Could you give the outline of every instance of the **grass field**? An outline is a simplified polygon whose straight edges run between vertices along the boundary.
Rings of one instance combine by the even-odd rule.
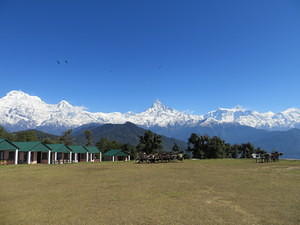
[[[191,160],[181,163],[155,164],[138,164],[121,162],[113,163],[109,162],[92,164],[88,163],[65,165],[34,165],[4,166],[0,167],[0,225],[33,225],[37,224],[48,225],[69,225],[134,224],[189,224],[202,224],[206,225],[231,224],[238,225],[249,224],[280,225],[300,224],[300,161],[282,161],[270,164],[256,164],[251,160]]]

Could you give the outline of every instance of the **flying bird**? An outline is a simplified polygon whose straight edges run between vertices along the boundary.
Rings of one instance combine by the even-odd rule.
[[[68,60],[65,60],[65,64],[68,64]]]
[[[60,64],[60,61],[59,60],[55,61],[58,63],[56,64]]]

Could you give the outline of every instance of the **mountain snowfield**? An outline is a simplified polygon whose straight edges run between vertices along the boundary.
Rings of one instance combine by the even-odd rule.
[[[164,127],[181,126],[186,127],[209,126],[216,124],[229,123],[233,123],[256,128],[279,130],[300,127],[300,109],[295,108],[291,108],[279,113],[268,112],[264,113],[260,113],[256,111],[247,110],[241,107],[229,108],[220,108],[203,115],[188,114],[171,108],[163,104],[159,101],[154,102],[152,106],[144,112],[138,113],[134,113],[130,112],[126,113],[115,112],[109,113],[104,113],[100,112],[96,113],[88,112],[84,107],[74,106],[64,100],[56,104],[48,104],[43,101],[37,96],[32,96],[24,92],[15,90],[10,92],[0,99],[0,124],[8,129],[13,131],[25,129],[30,129],[41,128],[41,130],[52,131],[52,133],[57,133],[62,131],[67,128],[72,128],[91,123],[108,124],[106,123],[121,124],[128,121],[143,127]]]

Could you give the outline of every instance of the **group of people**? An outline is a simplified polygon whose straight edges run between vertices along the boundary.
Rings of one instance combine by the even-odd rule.
[[[272,153],[259,153],[261,154],[253,153],[252,156],[255,160],[256,158],[256,163],[264,163],[279,161],[279,156],[280,156],[283,154],[278,152],[274,152]]]
[[[177,160],[181,161],[184,159],[183,154],[183,153],[165,152],[161,153],[157,153],[147,154],[144,152],[143,153],[139,153],[136,159],[136,162],[139,163],[151,163],[164,162],[168,162]]]

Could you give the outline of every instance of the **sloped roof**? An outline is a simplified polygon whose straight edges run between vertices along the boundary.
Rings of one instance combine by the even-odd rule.
[[[99,149],[95,146],[84,146],[85,149],[90,153],[100,153]]]
[[[121,150],[117,149],[114,149],[110,150],[105,153],[104,152],[104,156],[127,156],[129,155],[125,153]]]
[[[69,148],[68,148],[63,144],[46,144],[47,147],[50,148],[51,151],[54,152],[64,153],[68,153],[70,152]]]
[[[76,145],[72,145],[70,146],[66,146],[74,153],[85,153],[88,151],[82,146]]]
[[[50,149],[45,145],[40,142],[11,142],[15,145],[16,145],[19,151],[28,152],[28,151],[39,152],[48,152]]]
[[[11,150],[16,150],[17,148],[17,146],[16,146],[11,142],[5,139],[0,139],[0,151]]]

